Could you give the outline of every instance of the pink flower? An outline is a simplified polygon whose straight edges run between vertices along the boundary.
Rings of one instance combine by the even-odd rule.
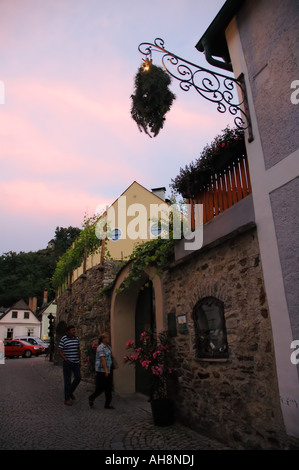
[[[145,360],[141,362],[141,366],[147,370],[151,362],[150,360]]]
[[[153,353],[153,358],[156,359],[159,354],[160,354],[162,353],[158,350]]]
[[[135,342],[134,340],[129,340],[126,344],[126,348],[130,348],[134,346]]]
[[[132,355],[131,358],[132,361],[137,361],[138,357],[139,357],[140,351],[137,351],[136,349],[135,354]]]
[[[151,368],[153,375],[161,376],[163,373],[163,366],[161,365],[156,365],[158,366],[154,366]]]

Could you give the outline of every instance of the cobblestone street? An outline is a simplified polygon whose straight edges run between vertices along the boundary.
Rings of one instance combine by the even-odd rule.
[[[88,403],[88,396],[93,390],[93,384],[82,381],[76,391],[76,399],[71,407],[64,406],[62,369],[42,357],[26,359],[20,358],[6,359],[5,364],[0,366],[1,399],[0,404],[1,427],[0,450],[105,450],[110,451],[157,450],[170,451],[225,450],[223,445],[200,435],[196,432],[178,423],[165,427],[154,426],[151,413],[150,405],[143,395],[124,396],[114,395],[113,402],[115,410],[103,409],[104,399],[102,395],[95,401],[94,408],[90,409]]]

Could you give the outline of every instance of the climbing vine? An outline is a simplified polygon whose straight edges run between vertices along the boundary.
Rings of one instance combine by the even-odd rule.
[[[101,245],[102,241],[96,236],[95,225],[97,223],[101,216],[95,215],[89,218],[85,217],[79,237],[75,241],[60,258],[57,263],[54,273],[51,280],[53,288],[56,289],[64,283],[70,273],[81,265],[85,256],[86,257],[97,250]]]
[[[174,257],[174,250],[175,240],[173,236],[173,214],[171,214],[171,219],[167,228],[167,237],[163,238],[161,235],[156,238],[137,245],[135,247],[129,259],[131,262],[131,268],[127,277],[123,282],[120,290],[122,290],[130,287],[132,283],[139,280],[144,274],[148,268],[152,266],[156,268],[156,272],[160,273],[164,271],[168,268]]]

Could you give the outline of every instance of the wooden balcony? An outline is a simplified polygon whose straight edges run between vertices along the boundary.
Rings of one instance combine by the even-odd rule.
[[[232,161],[219,170],[216,171],[211,174],[208,181],[205,185],[199,187],[193,198],[187,198],[187,202],[190,206],[191,214],[191,229],[195,230],[195,204],[203,204],[203,224],[208,222],[221,213],[241,200],[248,196],[252,192],[251,187],[249,170],[248,166],[247,155],[243,153]]]

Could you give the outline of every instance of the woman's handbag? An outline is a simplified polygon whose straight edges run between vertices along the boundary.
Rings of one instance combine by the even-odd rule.
[[[120,367],[119,366],[117,361],[112,355],[112,369],[116,369]]]

